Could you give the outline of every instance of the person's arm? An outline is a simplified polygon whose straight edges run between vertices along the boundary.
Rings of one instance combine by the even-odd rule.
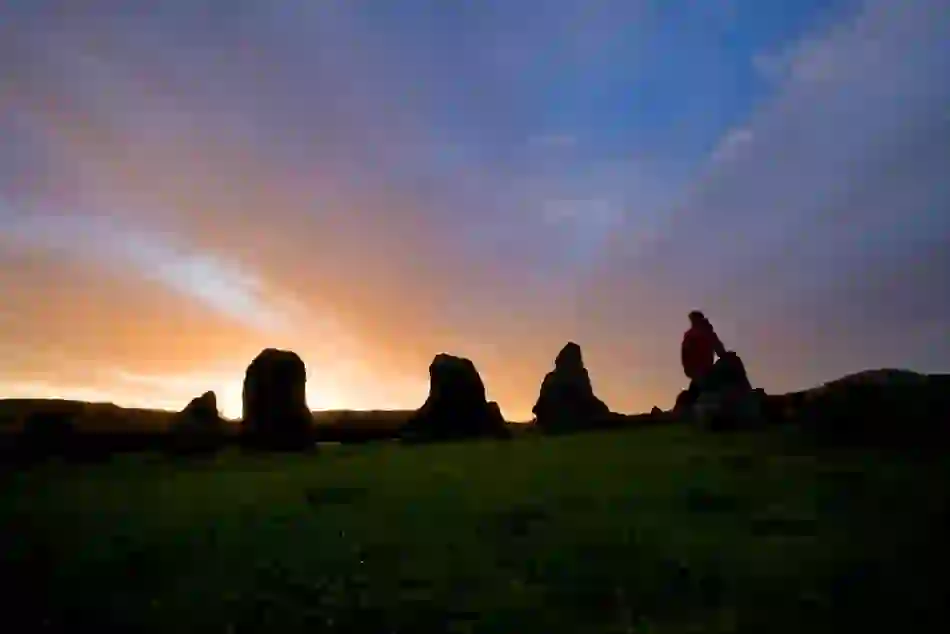
[[[717,334],[713,333],[714,346],[714,350],[717,356],[721,359],[726,355],[726,351],[722,343]]]

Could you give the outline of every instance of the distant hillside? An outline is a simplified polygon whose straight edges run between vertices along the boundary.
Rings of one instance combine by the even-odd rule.
[[[168,430],[175,412],[138,408],[124,408],[111,403],[95,403],[58,399],[0,399],[0,432],[7,433],[22,431],[24,420],[31,414],[41,412],[70,414],[78,429],[87,433],[161,433]]]
[[[69,413],[79,432],[86,433],[125,434],[166,432],[174,421],[175,411],[120,407],[112,403],[95,403],[57,399],[18,399],[0,399],[0,433],[16,433],[22,430],[25,419],[34,412]],[[313,419],[318,438],[358,440],[390,436],[406,422],[414,410],[323,410],[313,412]],[[851,386],[876,386],[914,385],[938,382],[950,386],[950,374],[927,375],[903,369],[884,368],[857,372],[814,387],[773,397],[781,401],[780,407],[786,407],[785,401],[795,408]],[[239,421],[229,421],[235,423],[235,430]]]
[[[316,425],[331,424],[348,424],[365,422],[369,423],[402,425],[416,410],[319,410],[313,412],[314,421]]]
[[[817,390],[841,387],[848,385],[881,385],[886,384],[891,385],[899,383],[917,383],[925,381],[932,376],[941,376],[923,374],[904,369],[894,369],[887,368],[883,369],[867,370],[847,375],[838,379],[823,384],[813,389]]]
[[[415,410],[325,410],[313,412],[317,441],[331,441],[356,442],[393,437],[408,420]]]
[[[57,399],[0,399],[0,433],[17,433],[22,431],[24,422],[31,414],[42,412],[68,414],[73,420],[78,430],[84,433],[165,433],[174,421],[175,411],[121,407],[111,403],[92,403],[80,401]],[[388,434],[400,428],[415,410],[324,410],[312,412],[317,430],[334,433],[342,429],[354,428],[373,435]]]

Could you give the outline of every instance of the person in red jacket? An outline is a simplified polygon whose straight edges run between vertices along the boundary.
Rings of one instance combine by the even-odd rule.
[[[714,365],[714,354],[720,358],[726,357],[726,351],[710,322],[701,311],[696,310],[689,312],[690,329],[685,333],[681,347],[681,360],[684,372],[691,381],[683,405],[690,405],[696,401],[702,388],[704,380],[708,376]]]

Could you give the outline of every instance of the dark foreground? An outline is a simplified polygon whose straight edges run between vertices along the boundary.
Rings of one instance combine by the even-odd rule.
[[[319,455],[244,455],[232,449],[210,460],[180,460],[148,455],[117,456],[110,464],[80,466],[55,463],[0,476],[0,582],[5,590],[5,631],[264,632],[547,632],[807,632],[948,631],[950,468],[946,459],[866,450],[819,451],[782,432],[717,436],[679,426],[550,438],[526,437],[512,441],[406,447],[395,444],[324,448]]]

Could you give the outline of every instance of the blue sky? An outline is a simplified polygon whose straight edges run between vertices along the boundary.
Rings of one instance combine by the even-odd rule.
[[[0,309],[6,322],[0,392],[49,395],[97,391],[122,402],[175,403],[211,387],[232,394],[247,361],[265,344],[293,346],[309,361],[314,406],[412,407],[424,398],[427,360],[441,350],[471,355],[507,414],[524,416],[553,357],[567,338],[581,342],[598,390],[614,408],[629,411],[670,403],[683,382],[676,354],[688,310],[702,307],[766,389],[794,389],[867,367],[901,366],[936,372],[948,366],[950,199],[950,14],[939,0],[506,2],[359,2],[328,0],[303,3],[168,1],[150,8],[115,0],[82,2],[7,1],[0,15],[0,141]]]

